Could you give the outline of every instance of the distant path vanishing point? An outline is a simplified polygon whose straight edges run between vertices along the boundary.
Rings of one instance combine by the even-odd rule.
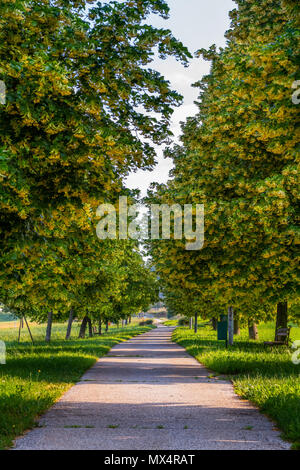
[[[274,429],[274,424],[247,401],[242,400],[234,393],[232,384],[228,381],[210,377],[211,373],[185,352],[183,348],[171,342],[172,327],[159,326],[158,328],[116,346],[90,369],[84,375],[39,421],[40,427],[35,428],[16,440],[15,449],[42,450],[46,449],[137,450],[239,450],[269,450],[290,449],[290,444],[281,440],[279,432]]]

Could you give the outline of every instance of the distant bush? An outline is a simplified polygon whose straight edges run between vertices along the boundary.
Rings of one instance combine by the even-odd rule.
[[[188,326],[189,324],[189,320],[186,318],[180,318],[178,321],[178,326]]]
[[[153,320],[151,319],[150,319],[143,321],[139,322],[139,326],[146,326],[151,325],[153,324]]]

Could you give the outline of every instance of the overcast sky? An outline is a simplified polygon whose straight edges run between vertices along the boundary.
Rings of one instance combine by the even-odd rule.
[[[175,37],[183,42],[192,53],[201,48],[209,48],[213,43],[219,47],[225,45],[224,34],[230,24],[228,12],[237,6],[232,0],[169,0],[170,12],[170,20],[164,20],[154,15],[149,22],[155,26],[171,29]],[[197,109],[194,103],[198,96],[198,90],[190,86],[210,71],[210,63],[199,59],[193,59],[188,69],[184,67],[171,58],[164,61],[157,59],[150,66],[162,73],[171,83],[172,87],[181,93],[184,97],[184,104],[175,110],[172,121],[172,130],[176,140],[180,134],[180,122],[195,114]],[[151,182],[158,182],[162,183],[167,181],[169,172],[172,167],[172,161],[163,157],[163,147],[157,147],[157,165],[152,172],[139,171],[129,176],[127,186],[131,188],[139,188],[144,196]]]

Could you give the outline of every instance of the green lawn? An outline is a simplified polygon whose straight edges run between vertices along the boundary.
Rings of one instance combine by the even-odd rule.
[[[93,365],[98,358],[106,354],[112,346],[151,329],[153,327],[140,327],[136,325],[128,326],[123,329],[112,328],[107,334],[89,339],[72,339],[68,342],[64,341],[66,325],[53,325],[53,339],[48,346],[44,341],[45,325],[31,327],[35,342],[33,347],[29,341],[29,336],[25,329],[22,333],[22,343],[16,343],[17,329],[0,329],[0,340],[5,341],[7,350],[7,360],[5,365],[0,364],[0,449],[10,446],[13,439],[25,430],[34,426],[36,416],[42,413],[47,409],[68,389],[77,381],[87,369]],[[72,337],[76,338],[79,326],[75,324]]]
[[[178,320],[176,319],[174,320],[170,319],[172,320],[168,320],[164,322],[164,325],[167,326],[177,326],[178,324]]]
[[[283,437],[293,442],[295,448],[300,448],[300,365],[293,364],[291,360],[292,351],[286,347],[264,348],[263,341],[274,339],[274,324],[268,323],[259,326],[259,341],[250,341],[247,336],[247,329],[242,330],[240,336],[235,336],[235,345],[226,350],[224,342],[217,342],[216,333],[211,327],[200,328],[197,334],[186,328],[177,328],[173,334],[173,340],[186,348],[187,352],[211,370],[221,374],[228,374],[233,382],[236,393],[256,404],[262,411],[275,420],[283,433]],[[292,341],[300,339],[300,327],[292,328],[291,337]]]

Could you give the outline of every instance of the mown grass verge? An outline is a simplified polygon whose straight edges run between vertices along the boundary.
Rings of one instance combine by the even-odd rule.
[[[263,347],[263,341],[272,340],[274,333],[274,325],[270,323],[259,326],[260,341],[249,341],[246,329],[241,331],[241,335],[235,337],[235,345],[226,350],[224,342],[217,341],[216,332],[209,327],[200,328],[197,334],[186,328],[177,328],[173,334],[173,340],[182,346],[201,363],[210,369],[220,374],[226,374],[232,380],[236,393],[245,399],[249,400],[258,406],[261,410],[274,420],[282,431],[282,437],[294,443],[293,448],[300,449],[300,365],[293,364],[291,359],[292,351],[285,347],[277,347],[267,348]],[[293,341],[300,339],[300,328],[293,328],[291,336]]]
[[[178,326],[178,319],[172,320],[173,319],[165,321],[164,320],[164,325],[167,326]]]
[[[36,326],[31,329],[36,340],[34,346],[28,341],[20,343],[16,343],[17,332],[11,329],[7,330],[0,330],[0,340],[5,341],[7,350],[6,364],[0,364],[0,450],[12,445],[13,439],[34,426],[36,417],[52,406],[55,401],[78,380],[87,369],[93,365],[98,358],[103,356],[115,345],[150,330],[151,326],[128,326],[122,329],[115,328],[101,336],[79,340],[75,339],[64,341],[66,325],[54,325],[53,332],[53,339],[49,345],[43,341],[45,326]]]

